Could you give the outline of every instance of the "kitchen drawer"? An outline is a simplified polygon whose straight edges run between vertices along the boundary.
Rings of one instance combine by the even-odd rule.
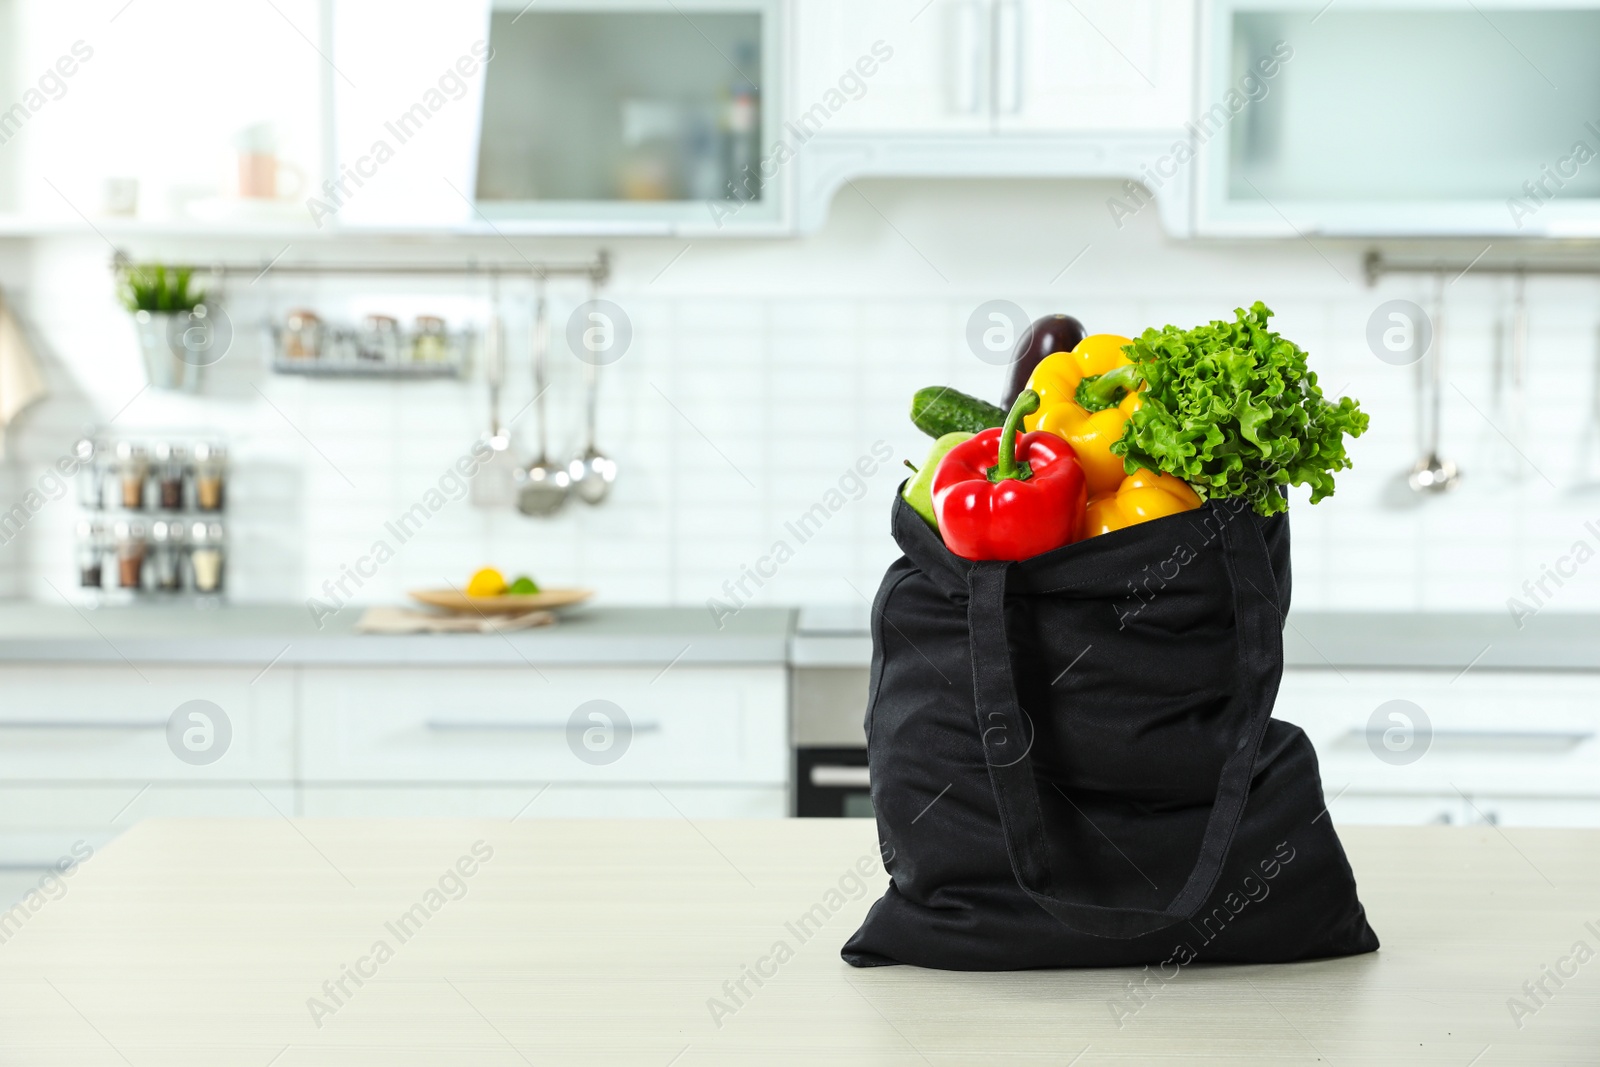
[[[1520,797],[1473,795],[1466,811],[1468,822],[1478,824],[1487,823],[1500,826],[1600,828],[1600,799],[1581,798]]]
[[[147,785],[41,785],[0,783],[0,866],[43,868],[70,854],[74,843],[80,841],[97,850],[141,819],[183,817],[275,818],[295,814],[294,788],[284,784],[239,785],[154,783]]]
[[[544,786],[486,787],[430,786],[307,786],[301,797],[306,816],[350,818],[431,817],[493,819],[580,818],[781,818],[787,815],[788,792],[785,786],[687,786],[667,784],[657,788],[647,785],[579,785],[560,783]]]
[[[287,781],[293,777],[293,681],[287,671],[174,668],[82,665],[68,664],[48,667],[2,667],[0,675],[0,781],[107,781],[131,782],[217,780]],[[220,758],[203,766],[179,760],[167,743],[167,721],[182,704],[201,699],[216,705],[227,718],[230,736]]]
[[[1286,670],[1274,715],[1304,728],[1317,749],[1325,788],[1330,796],[1346,788],[1357,794],[1459,796],[1465,794],[1600,798],[1600,675],[1576,672],[1446,671]],[[1388,709],[1379,716],[1379,735],[1390,729],[1395,748],[1368,741],[1369,722],[1381,706],[1399,699],[1420,707],[1425,723],[1407,709]],[[1389,718],[1397,710],[1406,718]]]
[[[1329,803],[1329,814],[1336,826],[1357,825],[1421,826],[1426,825],[1466,825],[1468,808],[1459,795],[1440,796],[1418,795],[1370,795],[1347,792],[1336,797],[1333,790],[1328,790],[1325,798]]]
[[[1518,797],[1450,794],[1446,795],[1376,795],[1347,792],[1331,799],[1330,812],[1336,825],[1484,825],[1543,827],[1581,827],[1600,828],[1600,799],[1577,797]]]
[[[305,670],[301,677],[301,779],[308,783],[467,783],[560,782],[602,784],[659,782],[781,785],[787,781],[786,671],[782,668],[618,668],[605,671],[548,667],[512,669]],[[593,738],[597,748],[587,749],[583,738]],[[631,726],[624,730],[617,708]]]

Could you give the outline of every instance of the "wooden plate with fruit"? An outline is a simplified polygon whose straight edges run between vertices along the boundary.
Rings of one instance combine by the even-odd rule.
[[[518,614],[541,609],[557,609],[578,604],[593,596],[593,590],[585,588],[557,588],[541,587],[525,576],[520,576],[509,582],[497,571],[487,568],[474,574],[464,587],[412,590],[408,593],[413,599],[433,607],[460,613],[495,614]]]

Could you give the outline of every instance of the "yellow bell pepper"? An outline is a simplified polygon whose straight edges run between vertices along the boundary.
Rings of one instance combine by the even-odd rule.
[[[1202,500],[1183,479],[1142,469],[1125,478],[1115,492],[1089,500],[1085,514],[1083,537],[1092,537],[1154,519],[1201,507]]]
[[[1121,349],[1133,341],[1119,335],[1097,334],[1083,338],[1072,351],[1051,354],[1037,365],[1026,387],[1040,394],[1039,411],[1026,417],[1024,427],[1028,432],[1045,430],[1068,440],[1084,470],[1090,499],[1116,492],[1126,476],[1123,458],[1111,453],[1110,446],[1122,437],[1127,419],[1141,405],[1137,389],[1143,384],[1135,372],[1118,370],[1133,365]]]

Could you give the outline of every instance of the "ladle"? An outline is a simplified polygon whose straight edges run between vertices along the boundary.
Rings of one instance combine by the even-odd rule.
[[[1408,479],[1411,489],[1418,493],[1442,493],[1454,487],[1461,476],[1455,462],[1440,457],[1440,447],[1444,354],[1444,281],[1440,274],[1437,284],[1433,320],[1431,362],[1428,377],[1431,394],[1425,452],[1413,467]]]
[[[596,449],[596,435],[599,367],[597,361],[601,353],[590,351],[578,354],[584,365],[586,398],[585,403],[586,430],[584,450],[570,462],[567,468],[574,493],[591,505],[597,505],[607,497],[617,472],[617,463]],[[593,302],[594,292],[591,286],[591,306]]]
[[[555,514],[563,507],[569,494],[570,478],[566,469],[549,461],[547,408],[545,395],[548,390],[548,359],[549,337],[548,308],[543,278],[537,284],[535,319],[533,329],[533,372],[535,395],[534,399],[538,445],[536,454],[526,469],[520,473],[517,507],[522,514],[534,517],[545,517]]]

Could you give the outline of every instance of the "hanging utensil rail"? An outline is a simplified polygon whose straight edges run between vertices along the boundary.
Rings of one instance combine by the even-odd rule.
[[[601,249],[591,261],[537,262],[527,260],[485,261],[469,258],[460,263],[381,263],[319,262],[282,263],[266,260],[254,264],[236,263],[192,263],[194,270],[209,272],[222,279],[230,275],[256,277],[268,274],[323,275],[405,275],[432,276],[501,274],[507,276],[530,274],[539,278],[562,276],[589,278],[595,286],[604,285],[609,278],[611,268],[609,252]],[[112,269],[120,272],[136,264],[124,251],[117,250],[112,257]]]
[[[1471,260],[1451,261],[1440,258],[1389,259],[1376,251],[1369,251],[1364,261],[1365,276],[1369,287],[1387,274],[1442,274],[1452,279],[1469,272],[1474,275],[1558,275],[1579,276],[1600,275],[1600,260],[1526,260],[1522,259],[1487,261]]]

